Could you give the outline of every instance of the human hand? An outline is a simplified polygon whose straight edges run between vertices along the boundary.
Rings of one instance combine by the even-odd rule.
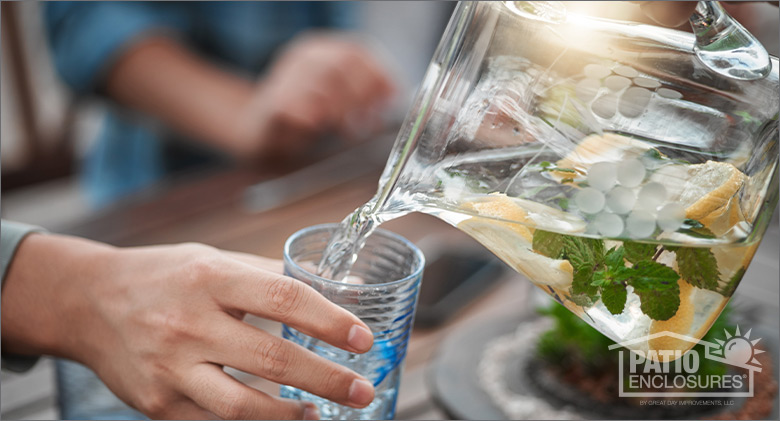
[[[380,113],[389,101],[395,89],[391,78],[363,44],[346,36],[321,33],[309,33],[291,42],[274,63],[266,77],[258,83],[252,99],[236,117],[234,141],[240,156],[291,157],[307,149],[320,135],[331,132],[349,140],[361,140],[381,128]]]
[[[335,346],[357,353],[368,351],[374,339],[367,327],[354,315],[330,302],[305,284],[279,274],[282,265],[277,261],[239,253],[226,252],[196,244],[117,249],[66,237],[32,235],[24,241],[7,280],[3,296],[3,350],[24,353],[20,335],[42,335],[28,351],[53,353],[79,361],[91,367],[113,392],[125,402],[152,418],[311,419],[318,417],[313,404],[270,396],[238,382],[221,369],[226,365],[283,384],[294,386],[344,405],[362,408],[373,400],[374,389],[366,379],[295,344],[258,329],[242,321],[245,312],[282,322]],[[36,273],[48,267],[56,270],[47,275],[64,279],[30,293]],[[98,251],[86,254],[89,247]]]

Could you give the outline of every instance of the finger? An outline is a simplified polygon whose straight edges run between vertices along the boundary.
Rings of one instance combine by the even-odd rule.
[[[169,404],[167,408],[160,414],[159,419],[180,420],[213,420],[220,419],[216,415],[202,408],[189,399],[183,399],[178,402],[173,404]]]
[[[282,274],[284,270],[284,266],[281,260],[264,257],[247,253],[230,251],[223,251],[224,254],[232,258],[260,269],[267,270],[275,273]]]
[[[372,385],[366,378],[343,366],[328,360],[292,342],[270,334],[247,324],[226,318],[222,320],[215,320],[208,329],[212,332],[209,337],[214,339],[211,347],[213,355],[208,355],[210,361],[244,371],[275,382],[299,388],[343,405],[359,408],[365,407],[373,400],[374,392]]]
[[[212,293],[220,305],[229,310],[240,310],[262,317],[285,323],[306,334],[322,340],[334,346],[353,352],[363,353],[369,350],[373,344],[373,335],[368,327],[355,315],[331,302],[305,283],[292,278],[253,267],[247,264],[235,264],[220,268],[218,276],[224,281],[212,284],[216,289]]]
[[[686,23],[696,7],[697,2],[691,1],[645,1],[639,2],[642,10],[646,15],[659,24],[671,27],[676,27]]]
[[[196,404],[223,419],[231,420],[244,419],[318,419],[316,407],[311,403],[273,397],[242,384],[222,371],[218,366],[211,364],[202,364],[196,368],[192,375],[192,380],[185,385],[183,392],[193,400]]]

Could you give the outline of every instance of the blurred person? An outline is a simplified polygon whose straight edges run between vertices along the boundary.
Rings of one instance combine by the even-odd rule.
[[[324,298],[308,285],[283,275],[280,261],[193,244],[129,248],[117,248],[80,238],[42,233],[40,229],[4,221],[0,229],[2,284],[2,368],[21,372],[34,364],[39,354],[69,358],[90,366],[121,400],[150,417],[166,419],[318,419],[315,404],[270,396],[243,384],[223,371],[225,365],[277,382],[297,387],[342,404],[363,408],[374,399],[373,386],[365,378],[298,345],[242,322],[245,313],[276,320],[345,350],[360,353],[370,350],[374,336],[359,318]],[[63,412],[63,419],[135,419],[141,415],[127,408],[123,411],[89,413]],[[96,396],[83,396],[87,400],[95,400]]]
[[[82,162],[81,176],[93,206],[104,206],[178,171],[236,161],[255,164],[295,158],[313,149],[324,134],[334,133],[347,140],[359,140],[380,128],[379,116],[394,92],[394,83],[367,45],[348,33],[332,31],[355,28],[357,4],[332,2],[46,2],[43,12],[55,66],[60,76],[77,95],[102,98],[108,107],[97,138]],[[59,404],[65,418],[105,418],[138,416],[118,401],[86,366],[58,360]]]
[[[380,128],[379,115],[394,91],[393,81],[368,46],[344,32],[325,32],[325,29],[349,29],[355,26],[357,4],[340,2],[46,2],[45,21],[56,68],[62,79],[80,96],[99,95],[110,105],[95,143],[84,158],[82,176],[93,205],[102,206],[150,184],[175,171],[209,163],[263,159],[267,161],[292,158],[311,149],[322,134],[334,133],[345,139],[359,139]]]

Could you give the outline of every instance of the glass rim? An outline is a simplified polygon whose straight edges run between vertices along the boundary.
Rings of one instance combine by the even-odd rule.
[[[370,289],[380,287],[390,286],[403,283],[415,278],[420,278],[425,267],[425,256],[419,248],[406,238],[394,232],[381,228],[377,228],[371,235],[379,235],[394,240],[411,249],[418,264],[414,271],[405,277],[388,282],[367,284],[353,284],[337,281],[320,276],[311,272],[304,268],[291,258],[290,253],[290,249],[293,242],[301,238],[314,232],[321,231],[329,232],[340,225],[339,223],[324,223],[310,226],[300,229],[288,237],[284,244],[283,255],[283,261],[293,266],[307,275],[309,279],[334,285],[349,286],[355,289]]]

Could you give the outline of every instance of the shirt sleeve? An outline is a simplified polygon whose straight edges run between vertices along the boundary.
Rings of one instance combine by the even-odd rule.
[[[177,31],[185,23],[184,18],[175,6],[142,2],[44,2],[44,21],[55,67],[63,80],[78,93],[84,93],[96,89],[111,66],[129,46],[145,36],[162,31]]]
[[[3,285],[9,267],[21,241],[29,234],[35,232],[44,232],[43,228],[2,220],[0,227],[0,274]],[[37,362],[38,356],[24,356],[7,354],[3,351],[2,356],[2,368],[10,371],[21,372],[28,370]]]

